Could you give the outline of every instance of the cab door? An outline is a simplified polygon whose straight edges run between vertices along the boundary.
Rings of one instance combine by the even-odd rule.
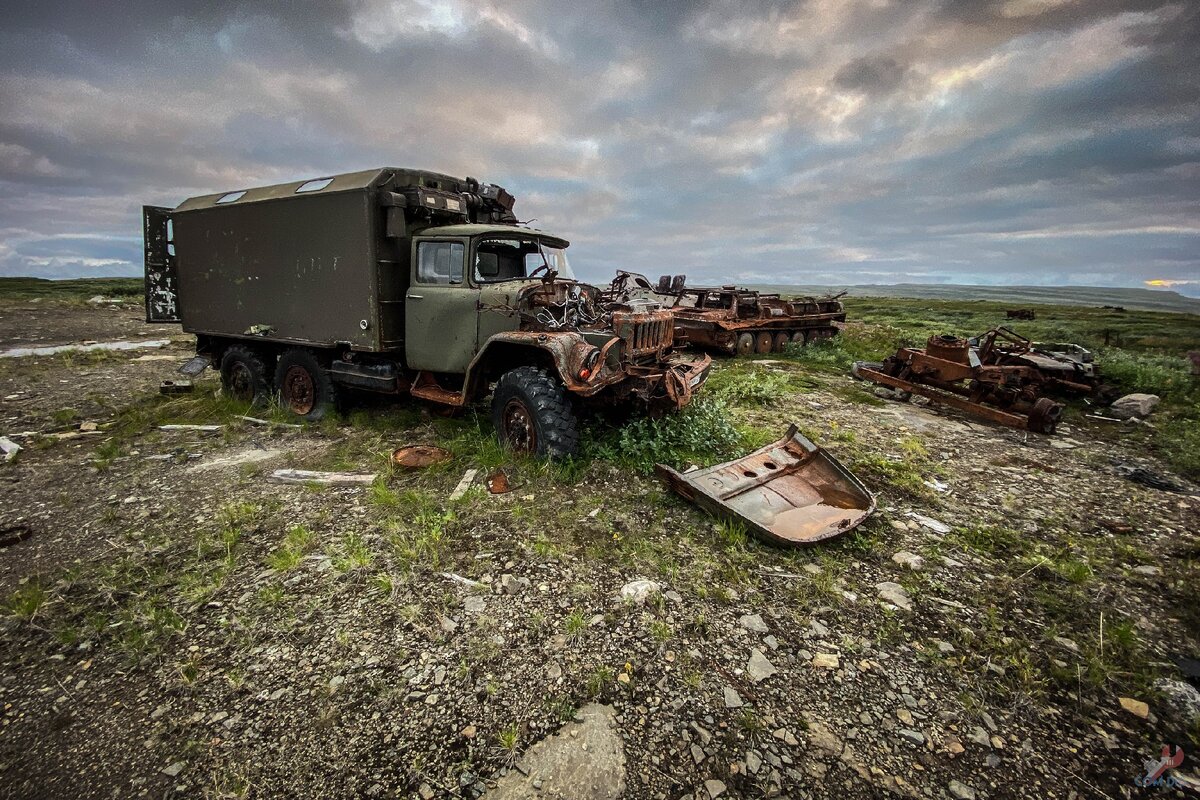
[[[405,354],[407,366],[412,369],[446,373],[463,373],[476,351],[479,291],[467,284],[464,275],[469,243],[467,239],[451,238],[425,238],[415,237],[412,244],[411,279],[405,298]]]

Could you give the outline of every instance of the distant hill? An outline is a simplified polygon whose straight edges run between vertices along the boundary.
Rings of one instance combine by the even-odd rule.
[[[1104,306],[1120,306],[1131,309],[1200,314],[1200,300],[1186,297],[1174,291],[1135,288],[1012,286],[998,286],[927,284],[864,285],[844,286],[795,286],[752,284],[751,288],[784,294],[819,295],[845,291],[851,297],[898,297],[924,299],[981,300],[1003,302],[1017,309],[1023,305],[1050,304],[1097,307]]]

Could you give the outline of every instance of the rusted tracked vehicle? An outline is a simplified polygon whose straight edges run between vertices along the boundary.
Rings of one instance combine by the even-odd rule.
[[[569,455],[577,446],[576,410],[591,403],[638,403],[652,410],[681,408],[705,379],[711,362],[706,356],[672,352],[674,312],[650,300],[611,301],[596,288],[575,281],[566,257],[567,240],[515,224],[514,197],[501,187],[427,171],[381,168],[354,173],[191,198],[175,208],[144,207],[147,322],[178,322],[197,337],[197,357],[189,365],[194,374],[211,365],[219,368],[225,391],[248,402],[274,395],[295,415],[315,421],[328,412],[342,388],[412,396],[450,407],[465,406],[492,392],[492,414],[500,440],[513,449],[551,456]]]
[[[609,295],[617,298],[634,296],[662,298],[675,312],[676,344],[690,344],[702,349],[733,355],[779,352],[789,343],[804,344],[829,338],[838,334],[837,323],[845,321],[845,310],[838,296],[785,300],[780,294],[769,294],[733,286],[711,287],[687,287],[685,276],[662,276],[654,286],[643,276],[635,273],[619,272],[609,289]]]
[[[970,341],[950,335],[932,336],[924,349],[902,348],[880,363],[856,362],[851,369],[854,375],[898,390],[902,395],[917,394],[1001,424],[1046,434],[1053,434],[1065,406],[1045,395],[1060,392],[1090,392],[1093,388],[1081,379],[1087,374],[1095,374],[1089,363],[1077,362],[1062,353],[1038,350],[1034,344],[1004,328],[998,328]]]

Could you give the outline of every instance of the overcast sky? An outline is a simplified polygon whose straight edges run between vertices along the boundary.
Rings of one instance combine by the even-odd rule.
[[[500,3],[417,0],[337,3],[141,2],[9,2],[0,25],[0,275],[67,276],[141,274],[140,204],[175,205],[186,196],[378,166],[413,166],[501,183],[517,196],[516,214],[569,239],[576,270],[598,282],[620,267],[651,274],[686,272],[699,281],[829,284],[933,282],[1140,286],[1147,280],[1193,281],[1175,288],[1200,295],[1200,3],[1046,0],[814,0],[789,4],[652,2]]]

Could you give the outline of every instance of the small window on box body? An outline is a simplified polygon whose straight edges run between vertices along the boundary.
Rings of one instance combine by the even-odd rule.
[[[323,178],[308,181],[297,188],[296,193],[302,193],[319,191],[329,186],[332,182],[333,178]]]
[[[452,285],[462,283],[465,257],[464,245],[460,243],[446,242],[423,242],[418,245],[418,262],[417,281],[426,284]]]
[[[246,193],[245,189],[239,191],[229,192],[218,199],[215,203],[222,204],[231,203],[236,201],[243,197]]]

